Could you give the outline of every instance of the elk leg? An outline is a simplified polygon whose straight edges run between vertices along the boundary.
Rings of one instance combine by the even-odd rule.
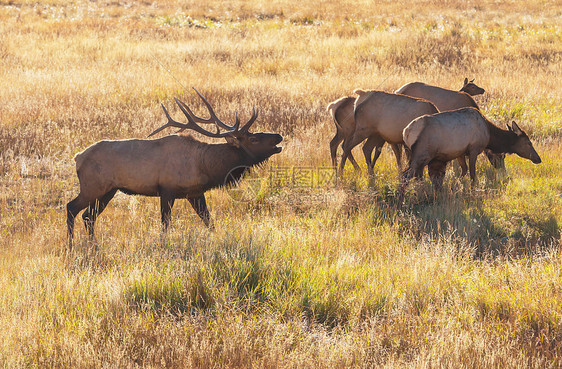
[[[468,169],[464,155],[461,156],[456,159],[461,168],[461,174],[460,176],[461,178],[465,176],[468,171]]]
[[[420,180],[423,175],[423,169],[425,165],[430,161],[424,158],[415,158],[413,152],[410,157],[408,168],[402,172],[402,187],[404,188],[410,179],[414,176]]]
[[[348,157],[355,170],[356,171],[360,172],[360,167],[356,161],[352,153],[350,152]]]
[[[161,204],[160,202],[161,213],[162,229],[165,233],[170,223],[171,215],[171,211],[173,207],[175,200],[175,196],[171,193],[167,191],[160,191],[160,196]]]
[[[476,186],[477,182],[476,175],[476,164],[478,153],[478,152],[471,151],[469,154],[469,169],[470,175],[472,182],[472,187]]]
[[[442,189],[444,177],[445,176],[446,168],[447,163],[437,160],[431,160],[428,165],[428,173],[431,179],[433,185],[434,191],[438,191]]]
[[[352,156],[351,153],[352,149],[365,139],[366,138],[358,135],[357,136],[357,132],[354,132],[353,136],[350,138],[344,140],[343,145],[343,155],[340,164],[340,173],[343,177],[343,172],[345,164],[345,162],[348,157]],[[356,171],[360,171],[360,169],[358,165],[355,169]],[[351,157],[350,160],[351,162]]]
[[[360,168],[353,155],[351,151],[347,154],[346,158],[349,158],[349,160],[353,166],[355,171],[360,172]],[[349,139],[344,139],[342,146],[342,150],[348,142]],[[342,159],[343,161],[343,157],[342,155]]]
[[[97,218],[103,211],[107,205],[115,195],[117,189],[113,189],[94,201],[94,203],[90,203],[87,209],[82,215],[83,220],[88,234],[91,240],[94,238],[94,225]]]
[[[402,171],[402,165],[401,161],[402,153],[402,145],[400,144],[391,144],[391,147],[395,155],[396,160],[397,164],[398,172],[401,173]]]
[[[202,220],[206,226],[212,228],[212,226],[210,218],[210,214],[207,207],[206,201],[204,195],[203,195],[199,197],[188,197],[188,200],[198,215]]]
[[[77,197],[69,202],[66,207],[67,209],[67,226],[68,246],[67,250],[70,252],[72,248],[73,234],[74,226],[74,222],[75,218],[78,214],[81,211],[89,205],[89,201],[80,193]]]
[[[376,141],[373,137],[369,137],[363,146],[362,149],[365,159],[369,175],[375,175],[372,171],[372,167],[374,166],[373,161],[376,162],[381,151],[381,147],[377,147],[378,151],[375,152],[375,156],[371,161],[371,156],[374,149],[376,145]]]
[[[343,140],[343,135],[340,135],[340,131],[338,130],[336,134],[330,142],[330,151],[332,163],[333,168],[337,168],[337,157],[336,159],[338,146]]]
[[[406,160],[409,165],[411,163],[412,155],[411,149],[405,145],[404,146],[404,151],[406,155]]]
[[[340,143],[344,140],[344,138],[343,134],[341,134],[339,130],[338,131],[334,137],[330,142],[330,152],[332,161],[332,165],[336,170],[337,173],[337,148]],[[349,159],[356,171],[360,169],[359,166],[351,153],[350,152]]]
[[[418,180],[422,180],[423,178],[423,170],[425,166],[426,165],[418,165],[414,171],[415,178]]]
[[[423,151],[423,146],[415,145],[414,146],[411,153],[410,164],[410,179],[413,175],[418,179],[423,179],[423,170],[426,165],[432,160],[427,153]]]
[[[370,176],[374,176],[374,172],[373,169],[381,153],[382,148],[386,142],[378,136],[374,135],[369,137],[365,143],[362,149],[364,154],[367,166],[368,173]],[[374,149],[375,152],[371,160],[371,155]]]
[[[368,137],[367,141],[363,147],[363,150],[365,157],[367,165],[368,173],[370,176],[374,176],[374,167],[382,151],[382,147],[384,146],[385,142],[381,137],[375,135]],[[372,159],[371,161],[371,154],[374,147],[375,152]]]
[[[382,147],[384,146],[384,142],[383,140],[382,144],[377,145],[375,148],[375,152],[373,156],[373,159],[371,163],[368,167],[368,169],[369,175],[374,176],[374,167],[376,163],[382,152]]]
[[[407,169],[403,171],[400,180],[400,193],[403,195],[405,189],[408,183],[415,173],[415,170],[411,162]]]

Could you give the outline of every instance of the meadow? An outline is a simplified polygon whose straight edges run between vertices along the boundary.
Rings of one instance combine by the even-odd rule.
[[[186,1],[136,2],[128,1],[0,0],[0,333],[0,365],[7,368],[32,367],[317,368],[428,367],[560,367],[562,363],[562,265],[560,224],[562,220],[562,85],[562,5],[557,1],[335,1]],[[73,155],[100,139],[143,138],[166,121],[159,103],[165,104],[176,119],[182,117],[173,100],[176,95],[202,117],[207,113],[191,86],[205,94],[221,118],[231,121],[236,113],[247,120],[255,104],[261,112],[252,130],[282,133],[284,149],[264,166],[251,196],[242,201],[225,189],[210,190],[206,197],[217,229],[207,230],[184,199],[176,201],[168,235],[160,234],[159,199],[118,194],[96,223],[96,242],[89,243],[81,222],[77,220],[74,252],[66,256],[66,203],[79,193]],[[398,175],[392,151],[385,148],[375,168],[376,178],[368,180],[360,148],[353,151],[364,172],[356,177],[349,163],[343,183],[317,181],[312,184],[269,180],[275,171],[323,170],[330,167],[329,142],[336,131],[326,104],[358,88],[394,91],[407,82],[420,81],[459,90],[466,76],[487,91],[476,99],[485,115],[501,127],[514,120],[528,133],[543,162],[539,166],[514,155],[507,156],[505,173],[495,171],[482,156],[477,163],[479,182],[476,188],[449,168],[442,193],[434,193],[428,179],[410,186],[402,202],[397,201]]]

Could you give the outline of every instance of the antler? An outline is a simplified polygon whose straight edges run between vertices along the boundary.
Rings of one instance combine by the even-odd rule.
[[[252,115],[250,119],[248,121],[240,130],[240,132],[247,132],[253,123],[254,123],[258,116],[259,111],[260,110],[254,107],[253,107],[252,111]]]
[[[167,110],[163,104],[161,105],[168,120],[168,122],[151,133],[148,137],[150,137],[168,127],[173,127],[180,128],[180,130],[189,129],[195,130],[197,132],[206,136],[216,138],[223,138],[231,135],[238,130],[239,123],[238,119],[232,130],[226,132],[220,133],[213,133],[206,130],[197,125],[193,118],[189,115],[182,105],[180,104],[178,99],[175,99],[179,106],[182,111],[186,116],[188,120],[188,124],[181,123],[176,121],[171,118]]]
[[[192,114],[194,118],[202,122],[208,123],[212,123],[213,122],[219,126],[224,129],[231,130],[236,126],[236,122],[234,126],[230,126],[226,124],[220,120],[218,118],[214,112],[211,105],[207,100],[198,90],[193,87],[193,88],[203,101],[207,108],[209,112],[211,117],[208,119],[197,117]]]
[[[206,119],[196,116],[186,104],[182,101],[178,99],[175,99],[177,103],[182,105],[193,119],[196,123],[211,124],[216,124],[216,123],[212,118]]]
[[[259,110],[253,107],[251,117],[240,130],[240,122],[237,113],[236,116],[234,126],[230,126],[219,120],[213,110],[211,105],[202,94],[197,91],[197,89],[193,88],[203,101],[212,117],[206,119],[195,116],[186,104],[174,97],[174,99],[188,120],[187,124],[182,123],[175,121],[171,118],[163,104],[162,107],[168,119],[167,123],[154,131],[147,137],[149,137],[169,127],[181,128],[178,132],[188,129],[192,129],[208,137],[222,137],[231,136],[236,133],[246,133],[258,117]],[[206,130],[196,124],[196,121],[200,123],[215,123],[217,127],[217,133],[213,133]],[[226,132],[220,133],[219,127],[227,130]]]
[[[214,121],[217,125],[224,129],[233,130],[239,123],[237,115],[235,125],[230,126],[219,120],[213,110],[211,104],[207,100],[197,89],[193,88],[203,101],[207,108],[211,116],[209,119],[205,119],[195,116],[190,112],[193,118],[201,122],[210,123]],[[258,114],[258,109],[253,108],[252,112],[252,116],[248,122],[240,129],[240,132],[247,132],[251,126],[257,118]],[[186,105],[182,103],[184,106]]]

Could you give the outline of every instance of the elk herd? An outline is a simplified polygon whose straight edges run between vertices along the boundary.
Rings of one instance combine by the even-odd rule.
[[[95,143],[75,156],[76,168],[80,189],[79,195],[67,204],[68,251],[71,251],[75,218],[84,209],[82,216],[88,235],[93,239],[95,222],[117,191],[160,198],[161,221],[163,230],[167,229],[175,199],[186,198],[207,227],[213,227],[205,198],[205,192],[213,188],[235,184],[248,169],[261,164],[283,149],[277,145],[284,139],[277,133],[251,133],[250,129],[258,117],[258,110],[253,109],[251,118],[241,126],[237,115],[232,126],[220,120],[205,97],[195,90],[207,108],[210,118],[197,117],[186,104],[176,98],[176,102],[188,123],[176,122],[162,104],[167,123],[151,133],[149,137],[167,128],[175,127],[179,129],[176,133],[186,130],[195,131],[207,137],[223,139],[227,142],[213,144],[200,141],[188,135],[174,134],[155,139],[106,140]],[[341,177],[348,157],[357,172],[361,169],[350,151],[365,140],[362,148],[369,175],[374,175],[374,167],[385,143],[389,143],[395,155],[403,187],[411,177],[421,178],[425,165],[435,189],[442,187],[446,166],[449,161],[458,160],[464,176],[469,170],[473,185],[476,181],[475,163],[478,155],[484,151],[494,168],[504,168],[504,155],[514,153],[537,164],[542,162],[524,131],[514,122],[505,130],[496,126],[483,116],[472,96],[484,93],[484,90],[466,78],[459,92],[417,82],[404,85],[394,93],[372,90],[354,90],[355,96],[343,97],[329,104],[327,108],[336,126],[336,134],[330,143],[331,163]],[[408,168],[402,172],[401,160],[403,148],[408,160]],[[336,152],[342,143],[343,153],[338,169]],[[215,126],[216,132],[205,129],[200,124]]]
[[[337,165],[336,155],[338,146],[342,143],[343,154],[339,166],[339,175],[343,176],[343,170],[348,157],[358,172],[359,167],[350,151],[364,140],[363,150],[369,175],[374,175],[374,166],[385,143],[389,143],[393,149],[402,181],[402,189],[411,177],[421,178],[426,165],[435,190],[441,188],[448,162],[456,159],[460,164],[462,177],[469,171],[473,186],[476,182],[476,161],[479,154],[484,152],[492,165],[498,169],[505,169],[504,159],[506,154],[514,153],[537,164],[542,162],[526,133],[514,122],[505,130],[498,127],[484,117],[472,96],[485,93],[484,89],[465,78],[463,86],[459,91],[451,90],[418,82],[405,84],[394,93],[373,90],[367,91],[358,89],[353,92],[357,95],[343,97],[329,104],[327,108],[336,126],[336,134],[329,144],[333,167]],[[401,168],[402,146],[404,147],[408,161],[408,168],[402,173]]]

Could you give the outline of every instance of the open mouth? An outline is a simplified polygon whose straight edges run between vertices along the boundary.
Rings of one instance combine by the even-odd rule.
[[[278,146],[275,146],[274,148],[274,152],[277,153],[281,152],[283,148]],[[277,138],[277,142],[275,142],[275,145],[277,145],[283,141],[283,137],[279,135],[278,140]]]

